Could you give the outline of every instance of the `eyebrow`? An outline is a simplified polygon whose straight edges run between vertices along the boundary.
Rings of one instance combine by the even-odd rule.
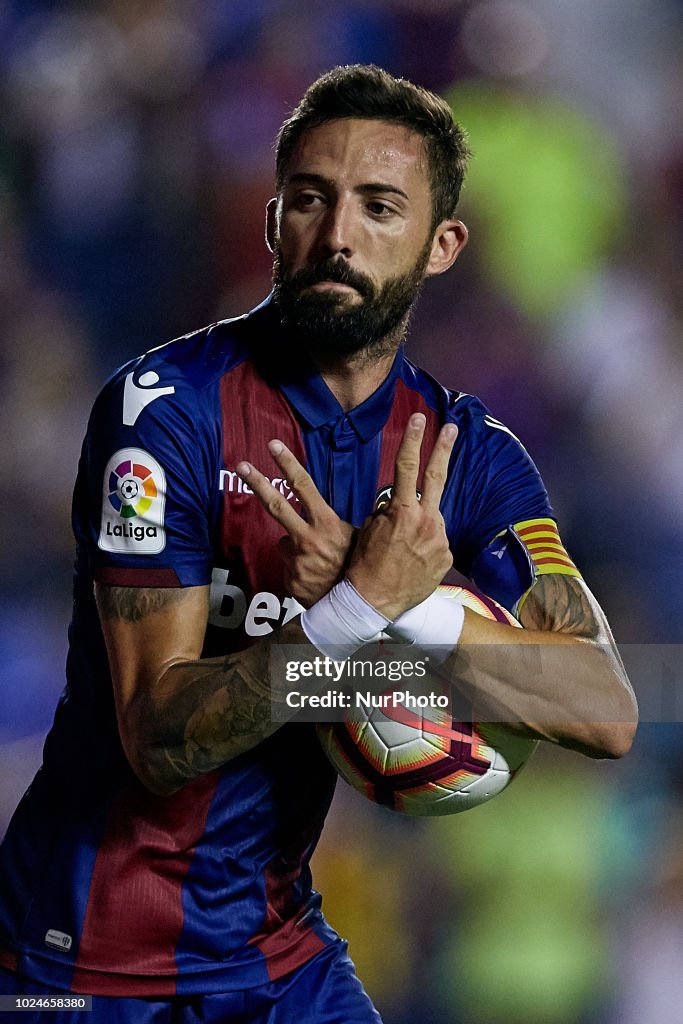
[[[356,187],[354,191],[363,194],[389,193],[398,195],[409,201],[409,196],[402,190],[396,186],[388,183],[378,182],[369,182]],[[290,176],[287,180],[286,184],[306,183],[324,186],[328,186],[333,183],[330,180],[319,174],[303,172],[299,172]]]

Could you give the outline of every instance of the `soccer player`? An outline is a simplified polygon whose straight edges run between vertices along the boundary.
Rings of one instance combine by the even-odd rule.
[[[272,643],[355,647],[385,631],[407,643],[446,645],[448,672],[463,650],[471,651],[467,687],[479,706],[523,731],[598,757],[620,757],[631,743],[635,705],[603,616],[563,547],[542,482],[523,446],[473,397],[445,389],[406,360],[402,347],[409,316],[424,279],[450,269],[468,237],[455,211],[468,151],[463,136],[442,99],[373,67],[337,68],[314,83],[279,132],[276,197],[268,206],[268,238],[274,254],[274,294],[250,314],[187,335],[128,364],[112,378],[96,401],[85,439],[73,503],[78,549],[67,683],[37,776],[14,816],[0,854],[0,991],[38,997],[62,992],[94,994],[95,1021],[359,1024],[380,1020],[355,975],[343,943],[323,918],[308,867],[336,780],[310,725],[273,722],[270,703],[283,695],[268,669]],[[452,564],[521,616],[526,632],[479,618],[433,593]],[[523,653],[530,648],[563,651],[561,682],[551,670],[529,674]],[[500,643],[521,657],[495,658]],[[49,1020],[73,1019],[60,1009]]]

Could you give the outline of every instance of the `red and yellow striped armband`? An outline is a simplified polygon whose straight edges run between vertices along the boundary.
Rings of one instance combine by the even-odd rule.
[[[526,548],[535,568],[536,575],[555,573],[582,578],[581,574],[567,552],[561,540],[555,521],[549,517],[522,521],[513,525],[514,530]]]

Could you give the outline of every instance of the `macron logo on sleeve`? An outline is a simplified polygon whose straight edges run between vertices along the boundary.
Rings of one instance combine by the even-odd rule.
[[[136,384],[133,371],[125,377],[123,405],[123,424],[133,426],[144,408],[159,397],[175,393],[175,386],[155,387],[160,379],[159,374],[154,371],[148,371],[140,375]]]

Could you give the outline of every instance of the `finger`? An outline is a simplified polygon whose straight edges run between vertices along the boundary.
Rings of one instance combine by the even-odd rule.
[[[447,476],[448,466],[454,443],[457,437],[458,430],[456,424],[447,424],[442,427],[435,443],[424,473],[421,503],[423,507],[427,507],[436,510],[439,506]]]
[[[321,495],[315,483],[310,475],[288,448],[280,440],[272,440],[268,446],[270,451],[278,466],[282,471],[290,487],[300,500],[307,513],[307,519],[309,523],[313,524],[323,516],[336,515]]]
[[[422,413],[414,413],[410,418],[406,427],[396,459],[394,487],[392,499],[402,504],[413,504],[417,502],[417,481],[420,464],[420,451],[425,428],[426,418]]]
[[[236,466],[237,473],[258,498],[271,517],[281,524],[291,537],[296,538],[302,537],[309,528],[306,523],[292,506],[285,496],[271,484],[269,480],[250,463],[243,461]]]

